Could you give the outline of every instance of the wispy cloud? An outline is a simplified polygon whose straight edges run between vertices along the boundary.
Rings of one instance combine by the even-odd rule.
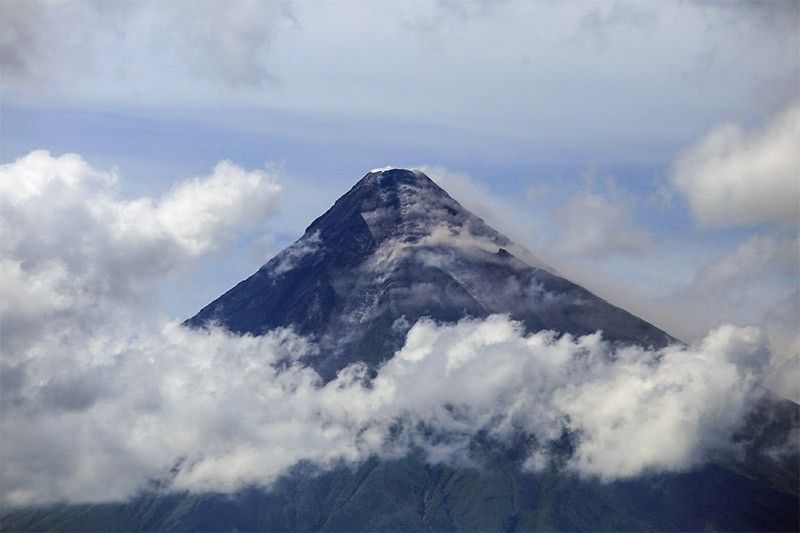
[[[138,112],[152,107],[179,110],[262,108],[302,111],[304,116],[328,116],[442,126],[498,144],[515,143],[509,150],[559,158],[576,147],[629,160],[650,156],[633,148],[674,146],[732,108],[749,119],[773,103],[796,94],[798,32],[794,24],[766,25],[762,20],[786,21],[793,3],[768,2],[760,9],[710,9],[696,3],[661,3],[648,6],[624,2],[577,3],[479,2],[406,3],[398,2],[328,4],[304,2],[205,2],[198,5],[179,2],[11,2],[2,3],[2,41],[3,92],[7,102],[35,105],[46,95],[52,106],[121,108]],[[705,64],[713,54],[715,68],[711,73]]]
[[[269,53],[271,44],[280,27],[292,19],[289,3],[243,1],[231,3],[205,2],[198,4],[184,1],[123,3],[86,1],[52,2],[33,0],[5,2],[2,6],[2,43],[0,61],[6,83],[26,87],[42,85],[62,89],[72,85],[80,85],[85,78],[106,87],[118,84],[130,84],[148,92],[174,84],[177,80],[206,82],[228,88],[258,87],[273,81]]]
[[[567,256],[597,260],[620,254],[638,255],[653,247],[655,240],[651,233],[640,226],[633,215],[633,199],[630,194],[616,186],[612,178],[607,178],[605,189],[599,189],[590,182],[554,212],[554,220],[557,230],[548,245],[559,253]]]

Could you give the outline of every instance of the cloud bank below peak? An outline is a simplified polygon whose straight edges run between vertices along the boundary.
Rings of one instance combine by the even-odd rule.
[[[373,457],[396,457],[421,449],[430,462],[466,466],[479,466],[469,444],[480,434],[505,447],[528,441],[523,468],[537,470],[560,464],[571,473],[604,481],[662,472],[674,472],[742,449],[730,439],[760,395],[759,374],[767,356],[763,335],[754,328],[721,327],[691,348],[672,346],[655,353],[634,347],[615,351],[596,334],[580,338],[558,337],[548,331],[528,336],[510,319],[498,315],[444,326],[423,319],[410,330],[404,347],[370,379],[365,365],[353,364],[328,383],[297,359],[314,354],[314,346],[288,331],[275,331],[259,337],[237,337],[219,329],[190,330],[172,323],[151,331],[133,331],[107,324],[88,339],[56,331],[40,337],[35,347],[18,356],[18,364],[4,367],[4,377],[16,380],[15,388],[3,387],[2,504],[11,506],[60,501],[104,501],[125,499],[154,482],[169,490],[230,492],[250,486],[268,486],[297,462],[305,460],[323,468]],[[566,460],[553,447],[568,434],[576,447]]]

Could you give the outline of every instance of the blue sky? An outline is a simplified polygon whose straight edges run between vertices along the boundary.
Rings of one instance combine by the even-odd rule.
[[[236,241],[159,278],[161,310],[172,317],[186,317],[241,279],[302,234],[305,227],[369,169],[385,165],[432,167],[431,174],[456,198],[569,277],[685,339],[696,338],[720,322],[786,324],[770,336],[789,355],[797,345],[797,261],[787,260],[797,244],[797,150],[770,148],[797,140],[800,35],[797,2],[694,3],[690,2],[383,2],[97,3],[6,2],[3,6],[1,162],[10,163],[38,148],[56,155],[76,152],[94,169],[117,172],[121,198],[157,198],[185,179],[209,174],[220,159],[248,169],[266,169],[283,187],[277,212],[248,224]],[[772,301],[789,298],[780,320],[773,320]],[[750,168],[740,161],[763,160],[777,164]],[[777,206],[772,215],[757,203]],[[729,205],[721,214],[713,203]]]

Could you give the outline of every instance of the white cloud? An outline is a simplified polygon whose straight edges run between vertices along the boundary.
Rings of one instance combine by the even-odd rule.
[[[587,381],[567,385],[563,391],[556,392],[556,405],[570,417],[570,425],[582,434],[572,466],[581,472],[595,474],[607,480],[652,471],[681,469],[703,460],[705,454],[725,446],[731,431],[742,419],[748,406],[758,370],[766,361],[768,355],[763,334],[755,328],[738,328],[727,325],[710,332],[700,343],[685,352],[675,347],[664,350],[663,358],[653,367],[648,365],[648,355],[618,353],[618,362],[592,367]]]
[[[232,336],[218,330],[203,332],[169,324],[160,330],[147,332],[135,327],[97,323],[93,335],[86,339],[67,326],[40,335],[35,346],[24,353],[17,364],[4,367],[4,373],[17,372],[25,378],[13,387],[3,387],[2,456],[1,476],[4,502],[14,504],[65,499],[73,501],[99,501],[127,497],[153,478],[163,476],[182,459],[195,466],[183,470],[175,484],[229,491],[232,482],[246,482],[250,461],[261,458],[252,475],[270,478],[294,456],[278,447],[284,430],[287,442],[303,455],[303,443],[291,438],[293,420],[269,400],[287,396],[284,387],[300,385],[316,376],[296,367],[278,377],[270,363],[307,352],[301,340],[285,332],[274,332],[258,338]],[[268,428],[275,438],[271,454],[256,446],[267,442],[261,435]],[[276,455],[279,466],[270,469],[269,460]],[[134,340],[126,341],[125,334],[135,335]]]
[[[800,220],[800,107],[795,104],[785,109],[759,130],[746,132],[739,124],[729,123],[717,126],[695,144],[684,151],[675,164],[672,180],[676,188],[686,196],[693,214],[702,225],[718,227],[734,226],[769,221],[796,223]]]
[[[280,187],[271,176],[260,170],[247,171],[227,161],[220,162],[209,176],[190,179],[179,183],[159,198],[122,199],[117,192],[117,174],[94,169],[76,153],[54,157],[41,149],[0,167],[0,227],[3,237],[0,247],[0,320],[3,324],[2,346],[4,351],[36,337],[37,333],[61,321],[90,328],[106,314],[128,307],[126,302],[147,300],[159,277],[232,240],[236,232],[274,212]]]
[[[3,371],[17,376],[13,387],[4,386],[0,472],[4,504],[13,505],[51,501],[103,501],[128,497],[154,478],[165,481],[171,489],[226,492],[253,485],[267,486],[300,459],[325,467],[343,461],[359,461],[373,454],[393,457],[419,446],[432,462],[472,464],[468,443],[481,430],[501,443],[526,434],[539,444],[529,453],[528,468],[540,468],[551,460],[548,446],[568,431],[576,437],[576,450],[566,467],[579,474],[609,480],[652,472],[681,470],[711,457],[714,452],[735,450],[729,439],[757,392],[758,375],[765,356],[763,335],[751,328],[721,327],[692,348],[670,347],[655,353],[632,347],[615,351],[596,334],[576,339],[548,334],[523,335],[521,326],[500,315],[485,319],[444,326],[422,320],[410,330],[404,347],[369,381],[364,365],[349,366],[327,385],[297,358],[313,353],[313,346],[287,331],[273,331],[262,337],[237,337],[217,329],[189,330],[172,323],[149,333],[131,326],[107,324],[90,338],[62,329],[42,334],[22,362]]]
[[[197,255],[207,252],[222,242],[230,240],[233,232],[259,220],[276,209],[276,200],[281,187],[264,171],[248,171],[228,161],[220,161],[209,176],[181,182],[158,201],[155,217],[190,254]]]

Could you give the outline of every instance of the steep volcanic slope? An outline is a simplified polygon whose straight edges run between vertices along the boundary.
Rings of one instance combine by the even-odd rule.
[[[319,471],[309,464],[299,464],[267,490],[252,488],[232,494],[165,493],[154,488],[125,503],[50,506],[9,511],[0,520],[0,530],[124,531],[317,530],[509,531],[520,530],[799,530],[798,454],[778,458],[763,452],[782,442],[800,426],[797,403],[772,399],[763,401],[739,433],[748,446],[744,457],[722,457],[688,472],[647,475],[610,483],[579,477],[554,467],[536,473],[524,470],[514,449],[496,449],[477,439],[472,451],[482,468],[432,465],[418,454],[392,460],[372,458],[363,463]],[[375,365],[398,349],[412,323],[424,315],[443,322],[504,312],[523,322],[530,331],[545,329],[580,334],[602,329],[606,338],[622,343],[661,346],[673,340],[666,333],[559,277],[525,251],[472,215],[421,173],[404,170],[370,172],[307,229],[303,237],[186,323],[199,328],[213,320],[236,332],[260,333],[278,326],[290,326],[318,341],[321,354],[310,361],[328,380],[351,361],[362,360]]]
[[[608,340],[661,347],[672,340],[666,333],[553,273],[534,256],[485,224],[419,171],[393,169],[370,172],[310,226],[298,241],[265,264],[260,270],[200,311],[187,323],[197,327],[214,320],[234,332],[256,334],[280,326],[290,326],[319,342],[322,355],[311,362],[327,380],[347,364],[359,359],[376,365],[399,349],[411,324],[425,315],[439,321],[455,321],[466,316],[483,317],[493,313],[508,313],[525,324],[529,332],[547,329],[579,335],[601,330]]]

